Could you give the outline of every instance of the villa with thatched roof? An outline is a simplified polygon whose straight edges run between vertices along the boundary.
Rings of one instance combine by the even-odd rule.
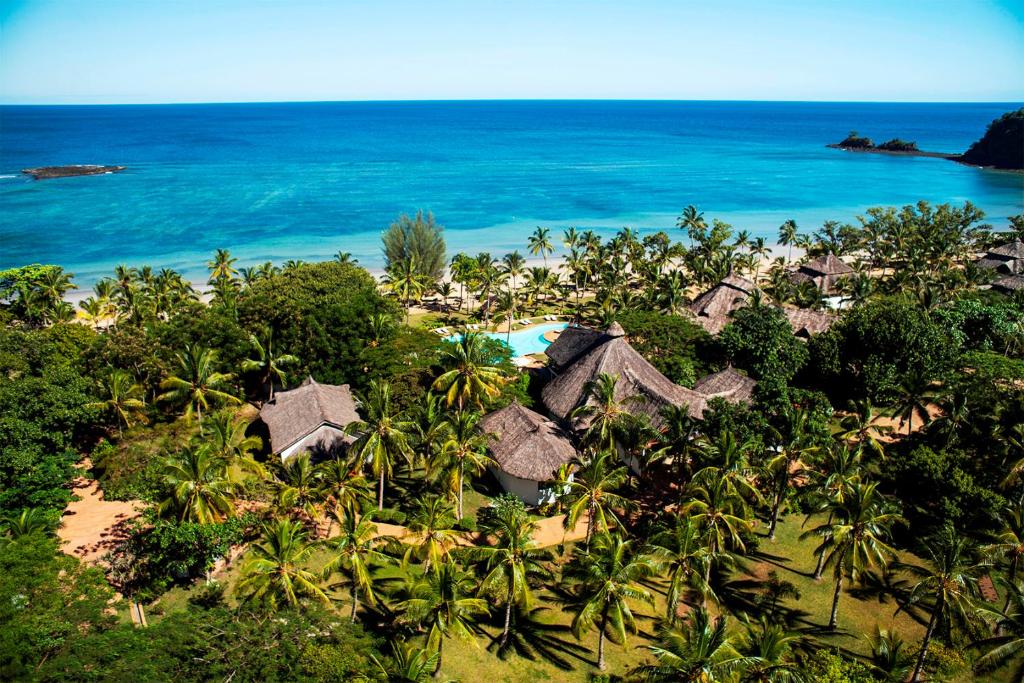
[[[560,467],[572,461],[577,455],[569,434],[554,422],[514,401],[509,405],[482,418],[480,422],[481,430],[490,435],[488,453],[496,464],[490,469],[505,490],[516,495],[529,505],[539,505],[552,499],[554,492],[541,484],[551,480]]]
[[[260,412],[260,418],[267,428],[271,452],[283,460],[298,452],[309,451],[315,456],[325,457],[346,446],[354,439],[344,431],[346,426],[359,420],[355,402],[348,385],[326,385],[318,383],[309,376],[299,387],[292,390],[276,393],[273,399],[265,404]]]
[[[836,293],[836,285],[839,280],[854,273],[854,269],[833,254],[829,253],[801,265],[798,270],[790,275],[790,279],[793,283],[798,285],[803,282],[812,282],[824,295],[831,295]]]
[[[696,382],[694,389],[708,400],[715,398],[722,398],[731,403],[751,403],[753,395],[757,382],[753,379],[730,367],[722,371],[704,377]]]
[[[732,312],[747,304],[753,292],[757,289],[755,283],[742,277],[730,273],[729,275],[709,290],[700,295],[688,307],[689,311],[695,316],[695,321],[711,334],[718,334],[730,321]]]
[[[999,279],[992,283],[992,289],[1008,295],[1011,295],[1016,292],[1024,290],[1024,274],[1013,275]]]
[[[548,348],[547,353],[554,363],[550,366],[556,375],[542,390],[542,399],[551,414],[561,420],[569,421],[574,410],[590,402],[589,385],[602,374],[617,375],[616,398],[620,401],[626,401],[630,413],[647,415],[656,426],[661,423],[660,411],[667,406],[687,406],[690,414],[698,419],[703,413],[706,402],[702,394],[675,384],[661,373],[628,344],[623,327],[614,322],[605,332],[568,328]],[[575,423],[574,427],[581,428],[586,426]]]
[[[976,262],[979,267],[991,269],[1003,275],[1015,275],[1024,274],[1024,241],[1018,239],[1008,243],[992,249]]]
[[[790,308],[784,308],[784,312],[791,326],[795,336],[805,339],[825,331],[837,320],[837,316],[827,312],[808,309]]]

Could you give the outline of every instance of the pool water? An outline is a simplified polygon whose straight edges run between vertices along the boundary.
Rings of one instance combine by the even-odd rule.
[[[569,325],[564,322],[549,323],[521,330],[513,330],[509,336],[506,332],[486,332],[487,336],[506,342],[506,337],[515,357],[521,357],[544,352],[550,343],[543,336],[548,332],[554,330],[563,330]],[[446,338],[453,341],[460,339],[462,335],[453,335]]]

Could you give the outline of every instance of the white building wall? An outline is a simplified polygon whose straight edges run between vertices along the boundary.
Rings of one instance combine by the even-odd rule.
[[[517,496],[526,504],[532,506],[536,506],[541,503],[539,486],[538,482],[519,478],[506,473],[495,467],[489,468],[504,489],[504,490]]]

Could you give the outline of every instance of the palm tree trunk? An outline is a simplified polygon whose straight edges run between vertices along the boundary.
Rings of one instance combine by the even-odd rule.
[[[825,552],[823,551],[818,554],[818,558],[817,563],[814,574],[814,580],[819,581],[822,577],[825,560]]]
[[[604,653],[605,631],[607,622],[607,613],[603,613],[599,630],[598,653],[598,669],[604,671],[606,668]]]
[[[438,658],[435,670],[434,669],[433,676],[435,678],[439,678],[441,673],[442,660],[443,640],[443,636],[441,636],[438,641]]]
[[[712,567],[712,563],[709,558],[705,568],[704,585],[704,589],[702,592],[702,608],[707,611],[708,603],[708,593],[710,590],[710,586]]]
[[[504,647],[507,643],[510,629],[510,620],[512,603],[514,598],[514,581],[510,576],[509,586],[506,603],[505,614],[504,627],[500,643],[500,647]]]
[[[587,550],[589,550],[592,536],[594,516],[594,509],[595,505],[592,499],[588,505],[587,515],[588,513],[587,532],[585,545]]]
[[[776,529],[778,520],[779,512],[784,495],[786,486],[788,482],[788,470],[780,480],[772,510],[772,517],[768,537],[770,541],[774,541],[776,536]]]
[[[941,592],[933,609],[917,660],[909,683],[916,683],[919,681],[930,643],[938,618],[941,613],[943,606],[943,598]]]
[[[840,558],[832,606],[828,628],[834,631],[837,627],[838,612],[839,604],[843,580],[842,563],[844,558]]]
[[[358,586],[353,580],[353,595],[351,615],[350,619],[352,623],[355,623],[358,604]]]
[[[379,511],[383,510],[384,484],[384,471],[381,467],[379,478],[378,505],[378,509]]]
[[[463,517],[463,465],[460,463],[458,473],[458,517],[461,521]]]

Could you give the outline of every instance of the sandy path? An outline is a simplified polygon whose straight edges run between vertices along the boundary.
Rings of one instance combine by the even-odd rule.
[[[95,563],[112,548],[115,543],[125,538],[127,523],[141,513],[144,504],[138,501],[105,501],[96,481],[77,476],[72,485],[79,500],[72,501],[65,510],[57,533],[62,542],[63,550],[87,563]],[[86,460],[81,465],[81,469],[89,469],[90,463]]]

